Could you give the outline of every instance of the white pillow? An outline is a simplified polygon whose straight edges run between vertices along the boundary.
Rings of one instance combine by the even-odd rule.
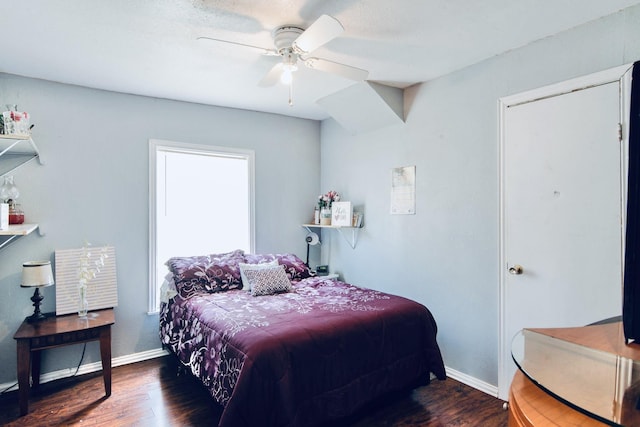
[[[273,267],[279,265],[277,260],[273,260],[268,262],[256,264],[252,264],[240,263],[238,264],[240,269],[241,279],[243,285],[243,289],[246,289],[247,291],[251,291],[251,285],[246,276],[245,271],[250,270],[258,270]]]
[[[164,303],[168,303],[170,299],[177,295],[177,291],[174,279],[174,275],[172,273],[168,273],[165,278],[161,287],[160,296],[160,300]]]
[[[293,290],[292,285],[286,273],[283,265],[278,265],[267,268],[254,270],[248,270],[245,272],[252,289],[251,292],[252,296],[272,295],[275,294],[289,292]]]

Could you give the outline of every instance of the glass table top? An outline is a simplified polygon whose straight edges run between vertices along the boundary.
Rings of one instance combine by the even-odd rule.
[[[515,336],[512,343],[512,357],[519,369],[530,379],[548,393],[581,412],[606,424],[616,426],[640,426],[640,344],[625,345],[621,321],[608,324],[573,328],[524,329]]]

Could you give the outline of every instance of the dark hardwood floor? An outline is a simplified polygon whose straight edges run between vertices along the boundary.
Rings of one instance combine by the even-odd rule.
[[[205,389],[189,375],[177,376],[174,363],[168,356],[157,359],[119,367],[113,369],[112,396],[105,398],[101,372],[46,383],[31,394],[28,414],[20,418],[19,413],[17,391],[10,392],[0,396],[0,425],[21,426],[216,426],[221,410],[210,397]],[[508,413],[502,409],[502,401],[451,379],[443,381],[434,380],[430,385],[385,399],[352,418],[336,423],[335,427],[427,426],[432,427],[465,426],[500,427],[507,425]]]

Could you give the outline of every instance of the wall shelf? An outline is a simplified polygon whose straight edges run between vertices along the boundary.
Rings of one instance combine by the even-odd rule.
[[[355,249],[357,242],[358,235],[360,228],[356,227],[347,227],[327,225],[313,224],[301,224],[310,233],[312,228],[329,229],[333,229],[337,230],[339,234],[343,237],[352,248]],[[350,234],[350,236],[347,235]]]
[[[0,177],[9,174],[24,164],[36,158],[40,164],[43,164],[38,148],[30,135],[11,135],[0,134]],[[17,225],[9,225],[8,230],[0,230],[0,249],[2,249],[19,237],[28,235],[39,228],[38,224],[21,224]]]
[[[25,135],[8,135],[0,134],[0,176],[6,175],[12,172],[20,166],[32,160],[37,158],[40,164],[43,164],[40,153],[31,136]]]
[[[18,225],[9,225],[9,228],[6,230],[0,230],[0,250],[19,237],[27,235],[38,229],[38,224],[20,224]]]

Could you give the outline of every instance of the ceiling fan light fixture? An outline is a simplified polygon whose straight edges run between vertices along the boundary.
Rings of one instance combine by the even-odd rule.
[[[285,84],[286,85],[290,85],[293,79],[293,72],[297,70],[297,66],[293,65],[284,65],[283,68],[280,78],[281,83]]]
[[[282,73],[280,77],[280,82],[286,85],[290,85],[292,81],[292,74],[298,69],[297,65],[298,59],[298,55],[288,48],[283,51]]]

